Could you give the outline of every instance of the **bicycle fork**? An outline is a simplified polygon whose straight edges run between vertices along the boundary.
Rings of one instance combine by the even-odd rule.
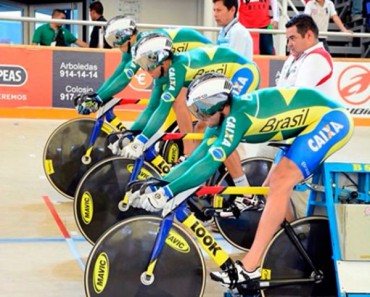
[[[217,242],[209,232],[186,207],[185,203],[177,208],[176,212],[173,212],[164,218],[161,223],[159,228],[148,265],[146,269],[141,276],[141,282],[145,285],[149,285],[153,283],[155,266],[160,255],[160,253],[170,232],[175,217],[180,222],[195,236],[202,247],[220,268],[226,271],[232,267],[233,267],[233,262],[227,253]]]

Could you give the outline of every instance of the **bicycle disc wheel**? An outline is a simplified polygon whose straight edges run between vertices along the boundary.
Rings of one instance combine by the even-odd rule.
[[[84,280],[86,296],[91,297],[132,297],[136,296],[155,297],[195,297],[202,296],[205,286],[205,264],[199,248],[192,238],[175,223],[172,228],[156,263],[154,271],[154,282],[150,285],[143,285],[140,279],[141,274],[146,270],[153,245],[162,219],[151,216],[130,218],[118,223],[104,233],[92,250],[87,261]]]
[[[301,297],[318,296],[337,296],[337,290],[334,263],[332,259],[332,247],[328,220],[326,217],[314,216],[310,216],[295,221],[291,223],[294,230],[316,267],[325,274],[322,282],[318,284],[313,283],[292,285],[267,289],[262,292],[262,295],[266,297],[289,296]],[[262,278],[269,280],[284,279],[309,278],[313,271],[299,253],[284,231],[284,228],[277,232],[266,251],[262,263]]]
[[[159,149],[159,154],[161,154],[166,161],[167,163],[172,165],[176,164],[180,157],[184,155],[184,148],[183,141],[182,139],[178,139],[176,140],[167,140],[162,142]],[[175,122],[168,130],[172,133],[178,133],[180,132],[179,128]],[[193,122],[193,126],[195,126],[196,122],[197,121]]]
[[[238,218],[232,217],[229,218],[215,217],[215,222],[222,236],[231,244],[239,249],[247,251],[253,242],[258,224],[262,213],[262,209],[259,210],[255,209],[251,209],[241,213],[241,214]],[[267,158],[261,158],[258,157],[254,158],[249,158],[242,161],[242,168],[246,175],[250,186],[261,186],[267,176],[272,164],[272,160]],[[232,178],[227,171],[224,176],[220,180],[220,184],[223,186],[233,186],[234,184]],[[223,198],[223,205],[227,206],[229,202],[233,199],[233,195],[225,195]],[[263,195],[258,195],[258,199],[264,201]]]
[[[120,211],[117,204],[122,200],[126,192],[126,187],[129,181],[134,165],[134,160],[128,159],[121,157],[111,157],[96,164],[85,174],[78,186],[74,201],[74,214],[77,225],[83,236],[93,245],[101,234],[117,222],[136,215],[149,214],[146,211],[138,208],[130,208],[125,212]],[[138,179],[146,179],[150,177],[155,177],[160,178],[160,174],[149,164],[145,162],[138,176]]]
[[[49,136],[44,149],[43,156],[44,170],[49,181],[53,187],[61,194],[70,199],[74,198],[75,191],[80,180],[87,170],[102,159],[112,155],[109,149],[105,149],[105,144],[107,135],[116,130],[105,122],[97,138],[91,153],[91,162],[88,164],[82,164],[82,158],[86,152],[88,145],[96,120],[88,118],[78,118],[66,122],[61,125]]]

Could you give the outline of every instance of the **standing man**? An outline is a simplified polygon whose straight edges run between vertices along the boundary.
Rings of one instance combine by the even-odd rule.
[[[88,47],[88,45],[83,41],[77,39],[70,31],[63,27],[63,24],[59,23],[48,23],[43,25],[42,25],[35,30],[32,40],[32,45],[55,46],[68,46],[73,43],[80,47]],[[66,15],[64,11],[60,9],[54,9],[52,13],[52,19],[66,19]]]
[[[334,4],[331,0],[311,0],[306,3],[304,13],[309,15],[313,18],[317,25],[320,31],[328,31],[329,24],[330,18],[331,18],[341,31],[347,33],[354,33],[346,28],[337,14]],[[322,41],[324,46],[327,51],[329,51],[329,49],[326,36],[320,36],[320,41]]]
[[[217,24],[221,29],[217,39],[217,44],[220,45],[229,47],[245,57],[251,61],[253,60],[253,41],[251,36],[248,30],[242,25],[240,23],[237,18],[238,6],[238,0],[213,0],[213,12],[215,20]]]
[[[268,0],[264,1],[254,0],[240,0],[239,15],[239,22],[247,28],[251,28],[266,29],[271,27],[273,29],[278,29],[279,15],[277,0]],[[264,55],[274,55],[275,51],[273,43],[273,38],[272,34],[265,34],[261,33],[259,36],[259,54]],[[270,5],[272,12],[272,19],[270,16]]]
[[[94,26],[90,36],[90,40],[89,47],[92,48],[111,48],[104,38],[104,27],[98,26]],[[106,20],[103,15],[104,9],[102,3],[98,1],[94,1],[96,2],[91,3],[89,7],[91,20],[94,21],[105,22]]]
[[[331,91],[335,88],[334,82],[332,78],[333,70],[333,63],[331,55],[324,47],[323,43],[319,41],[319,30],[313,18],[306,14],[299,14],[290,19],[285,25],[286,29],[287,46],[289,51],[289,55],[283,66],[281,73],[277,74],[277,87],[310,87],[318,90],[329,96]]]

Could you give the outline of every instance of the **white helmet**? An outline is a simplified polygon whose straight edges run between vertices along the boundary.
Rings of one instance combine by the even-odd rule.
[[[105,39],[108,44],[112,47],[119,45],[121,45],[129,39],[133,35],[136,33],[136,24],[134,20],[130,18],[122,16],[117,16],[108,21],[106,26],[105,33]]]
[[[227,76],[217,73],[213,72],[209,72],[193,80],[188,87],[186,97],[186,103],[189,109],[195,117],[199,119],[204,120],[208,118],[219,111],[223,109],[225,105],[230,99],[233,87],[231,82]]]
[[[157,67],[165,60],[169,57],[171,52],[173,43],[171,39],[166,35],[162,33],[156,32],[152,32],[146,35],[141,38],[134,47],[133,52],[133,61],[137,64],[143,69],[147,71],[153,69]]]

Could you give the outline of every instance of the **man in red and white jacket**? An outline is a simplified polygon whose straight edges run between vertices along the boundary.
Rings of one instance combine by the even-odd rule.
[[[334,87],[334,82],[332,77],[333,73],[333,62],[330,54],[325,49],[322,43],[318,39],[318,28],[312,17],[306,14],[300,14],[295,16],[285,24],[286,29],[287,45],[290,54],[284,64],[281,72],[277,74],[276,83],[277,87],[311,87],[320,91],[329,96]]]

